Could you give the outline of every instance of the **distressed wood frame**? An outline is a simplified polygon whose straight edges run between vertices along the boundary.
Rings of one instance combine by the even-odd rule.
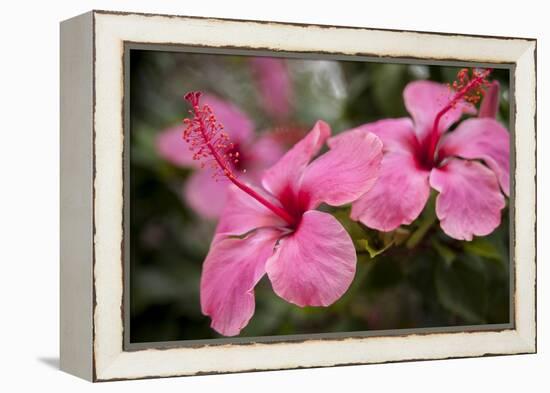
[[[92,11],[61,23],[61,295],[60,338],[61,366],[63,370],[91,381],[96,381],[342,365],[536,352],[536,39],[487,37],[360,28],[229,20],[176,16]],[[218,49],[226,48],[377,57],[381,59],[410,59],[507,64],[513,66],[515,171],[511,197],[514,203],[512,252],[514,261],[514,321],[510,328],[479,331],[416,333],[372,337],[312,338],[304,341],[237,343],[128,350],[124,344],[124,219],[124,53],[126,43],[145,43]]]

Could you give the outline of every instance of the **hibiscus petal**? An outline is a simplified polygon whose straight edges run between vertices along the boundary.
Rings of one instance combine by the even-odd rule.
[[[447,85],[429,81],[424,80],[420,81],[413,81],[406,86],[403,93],[405,106],[413,118],[419,141],[423,141],[432,128],[437,113],[449,103],[454,94]],[[474,106],[461,99],[455,106],[444,114],[439,123],[439,131],[444,132],[461,117],[463,113],[475,114],[476,110]]]
[[[308,209],[314,208],[323,202],[333,206],[337,206],[352,202],[369,190],[377,179],[382,158],[382,143],[378,137],[371,133],[356,133],[352,132],[344,136],[327,152],[322,155],[305,168],[300,189],[300,193],[307,195],[310,202]]]
[[[279,119],[284,118],[290,113],[291,90],[291,84],[290,77],[285,60],[276,58],[264,57],[254,57],[250,60],[254,75],[255,75],[264,108],[271,116]]]
[[[507,130],[499,123],[495,120],[490,118],[476,118],[464,121],[458,126],[456,130],[448,134],[441,144],[441,155],[445,156],[458,156],[467,159],[481,159],[494,171],[497,176],[501,186],[506,195],[509,195],[510,159],[510,136]]]
[[[352,204],[351,218],[360,221],[368,227],[382,231],[391,231],[404,224],[409,224],[418,217],[425,205],[429,196],[430,188],[428,182],[429,171],[419,167],[411,155],[398,153],[386,153],[383,158],[378,179],[372,189]]]
[[[302,175],[305,168],[309,162],[318,152],[331,133],[330,126],[326,123],[322,121],[318,121],[310,132],[290,149],[277,163],[266,171],[262,180],[263,187],[276,196],[280,195],[282,191],[289,188],[294,189]]]
[[[210,106],[216,118],[224,127],[232,142],[236,144],[243,144],[249,141],[253,137],[254,125],[248,116],[237,107],[231,103],[210,94],[203,94],[201,97],[201,103]]]
[[[501,223],[501,211],[505,205],[505,200],[500,190],[497,178],[491,170],[478,162],[455,159],[451,159],[445,166],[432,170],[430,181],[431,186],[440,192],[436,202],[436,212],[443,230],[448,235],[459,240],[472,240],[473,235],[484,236],[492,232]]]
[[[156,150],[162,158],[177,166],[184,167],[198,167],[199,163],[195,160],[193,160],[193,154],[188,145],[183,139],[183,133],[185,126],[183,125],[178,125],[162,131],[156,136],[155,143]]]
[[[356,256],[354,245],[349,235],[338,221],[332,216],[326,213],[310,210],[303,215],[302,220],[296,232],[281,239],[275,253],[266,263],[266,270],[274,290],[281,298],[299,306],[327,306],[333,303],[345,293],[352,281],[355,274]]]
[[[484,95],[480,108],[479,113],[479,117],[484,118],[495,118],[498,112],[500,95],[500,83],[496,80],[492,82]]]
[[[282,227],[287,224],[270,210],[253,198],[234,185],[230,185],[227,189],[227,200],[215,233],[222,233],[236,235],[242,235],[254,229],[264,227]],[[278,202],[258,189],[254,190],[277,206]]]
[[[211,327],[222,335],[229,336],[237,335],[248,323],[254,312],[255,306],[253,289],[264,274],[266,261],[272,254],[277,239],[280,234],[277,230],[263,229],[252,232],[245,239],[228,237],[224,235],[217,235],[212,244],[203,266],[200,287],[201,307],[202,313],[211,317]]]
[[[252,162],[251,165],[252,169],[264,170],[275,164],[284,154],[284,149],[282,144],[267,131],[250,145],[252,146],[247,147],[247,154]],[[249,170],[247,167],[247,173]]]
[[[192,174],[184,185],[183,189],[183,193],[186,203],[196,212],[203,217],[209,219],[216,219],[221,214],[225,204],[229,182],[225,180],[217,181],[213,178],[214,172],[211,168],[203,168]]]
[[[329,139],[327,143],[331,148],[335,147],[337,143],[343,142],[352,134],[361,134],[372,133],[379,137],[383,144],[384,152],[400,152],[411,153],[415,152],[418,147],[418,143],[411,118],[399,118],[397,119],[387,119],[365,124],[350,130],[341,133]]]

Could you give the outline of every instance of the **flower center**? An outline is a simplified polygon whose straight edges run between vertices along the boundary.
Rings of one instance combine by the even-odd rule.
[[[296,193],[289,184],[276,196],[286,211],[294,218],[294,222],[291,225],[292,228],[296,228],[299,224],[301,220],[304,213],[308,210],[310,202],[310,196],[308,193],[301,191]]]
[[[230,146],[226,151],[226,153],[229,158],[230,164],[234,168],[236,172],[243,172],[247,170],[248,160],[247,156],[244,154],[239,145],[235,143]]]
[[[185,95],[185,99],[191,104],[192,108],[190,111],[192,118],[183,119],[186,127],[183,133],[183,138],[189,145],[193,153],[193,159],[202,161],[201,167],[209,167],[215,170],[214,175],[215,178],[224,177],[228,179],[240,189],[269,209],[290,225],[295,225],[296,219],[285,210],[268,200],[236,177],[233,170],[241,161],[239,152],[235,150],[235,145],[229,141],[229,136],[224,130],[223,125],[218,122],[210,107],[207,105],[200,106],[200,92],[190,92]]]
[[[456,107],[460,100],[464,100],[472,104],[477,104],[485,93],[485,89],[489,86],[488,77],[492,70],[490,68],[482,71],[473,69],[471,77],[468,69],[462,69],[457,73],[457,78],[450,87],[456,92],[448,103],[436,114],[431,131],[426,140],[423,151],[421,162],[422,165],[430,169],[437,165],[439,161],[437,154],[437,148],[442,135],[439,124],[443,116],[450,110]]]

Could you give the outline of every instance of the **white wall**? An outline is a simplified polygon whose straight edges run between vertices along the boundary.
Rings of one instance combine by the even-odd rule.
[[[550,226],[548,205],[539,197],[538,310],[539,355],[532,355],[306,370],[110,383],[94,386],[57,371],[58,329],[58,93],[58,21],[92,9],[105,9],[295,22],[494,35],[538,37],[538,167],[539,195],[547,195],[550,188],[548,174],[550,146],[544,123],[547,117],[549,85],[545,71],[550,66],[548,14],[541,1],[454,1],[361,1],[341,0],[326,2],[272,1],[138,1],[77,1],[36,2],[17,0],[4,2],[1,14],[0,109],[0,300],[2,313],[0,319],[0,390],[7,392],[31,389],[61,389],[69,391],[119,391],[148,392],[153,389],[183,392],[202,391],[280,392],[285,391],[373,391],[474,392],[541,391],[549,386],[550,341],[545,334],[549,326],[548,242]]]

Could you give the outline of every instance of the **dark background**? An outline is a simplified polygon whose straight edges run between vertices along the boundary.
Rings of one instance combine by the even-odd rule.
[[[132,50],[130,60],[130,309],[131,343],[216,338],[222,337],[209,327],[210,320],[200,312],[199,287],[201,266],[209,247],[215,222],[202,219],[186,205],[181,196],[181,186],[192,171],[169,164],[156,151],[154,141],[159,132],[180,122],[188,113],[182,97],[189,90],[199,90],[215,94],[237,105],[254,120],[257,132],[278,125],[259,105],[259,94],[246,56],[194,54],[190,53]],[[268,279],[264,277],[256,288],[256,311],[248,326],[241,332],[241,336],[259,336],[320,333],[504,323],[509,322],[509,210],[504,208],[501,226],[491,235],[466,243],[446,237],[434,219],[433,196],[417,221],[399,231],[402,241],[374,257],[366,250],[359,250],[356,276],[349,290],[341,299],[328,308],[298,308],[277,297],[272,290]],[[402,99],[403,88],[410,80],[427,79],[448,83],[453,81],[459,68],[346,61],[327,61],[288,59],[287,63],[293,86],[293,106],[290,123],[309,129],[318,118],[330,123],[334,133],[371,121],[389,117],[407,116]],[[371,251],[383,249],[386,238],[348,220],[345,211],[335,213],[352,234],[369,238]],[[496,69],[492,76],[501,82],[501,103],[498,119],[507,127],[509,116],[509,71]]]

